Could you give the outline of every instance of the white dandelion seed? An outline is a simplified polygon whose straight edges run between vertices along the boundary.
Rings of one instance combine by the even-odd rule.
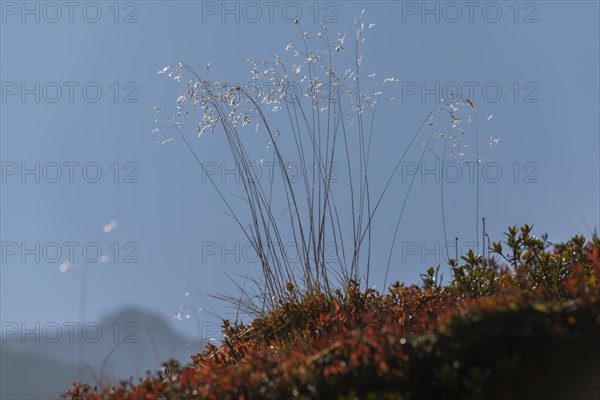
[[[113,220],[110,223],[103,226],[102,231],[105,234],[107,234],[114,230],[118,226],[118,222]]]
[[[70,269],[72,268],[73,264],[67,261],[65,261],[58,268],[61,273],[65,273],[66,272]]]

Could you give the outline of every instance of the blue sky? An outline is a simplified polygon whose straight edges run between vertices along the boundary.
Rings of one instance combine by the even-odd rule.
[[[549,233],[551,240],[561,241],[576,233],[590,235],[592,228],[600,226],[599,101],[599,2],[592,1],[476,2],[471,10],[460,2],[293,2],[253,3],[182,1],[159,1],[79,3],[72,10],[52,2],[2,2],[1,38],[1,242],[1,321],[41,322],[78,320],[82,245],[92,252],[99,246],[110,260],[90,264],[86,320],[96,320],[129,304],[159,312],[190,337],[200,334],[194,318],[213,320],[206,309],[230,318],[228,307],[195,291],[237,293],[227,275],[257,273],[259,267],[242,254],[246,243],[232,220],[220,211],[223,205],[181,140],[160,146],[157,142],[167,136],[153,134],[155,113],[150,108],[159,103],[173,113],[182,86],[156,71],[182,60],[200,71],[211,62],[211,79],[238,82],[251,82],[249,58],[272,60],[275,53],[284,54],[287,43],[300,40],[299,29],[287,20],[301,11],[302,28],[314,36],[324,20],[333,39],[338,32],[354,34],[354,21],[364,7],[366,23],[375,23],[363,45],[364,74],[377,73],[370,83],[396,76],[398,83],[385,86],[385,96],[396,100],[382,103],[377,115],[372,164],[373,187],[379,187],[423,119],[436,105],[436,97],[444,87],[460,87],[465,96],[470,93],[478,111],[481,134],[501,139],[486,161],[495,163],[480,188],[480,216],[485,216],[491,240],[499,240],[508,225],[535,224],[535,234]],[[392,280],[415,282],[427,266],[444,263],[436,246],[443,242],[439,186],[433,174],[417,179],[408,201],[390,274]],[[448,234],[463,243],[475,240],[475,185],[467,180],[465,168],[458,183],[446,185],[446,214]],[[372,283],[381,288],[389,244],[407,185],[399,176],[375,225]],[[233,166],[221,131],[192,140],[200,158],[222,171]],[[66,251],[70,242],[77,243],[74,268],[62,274],[59,270],[65,256],[54,262],[54,250]],[[233,196],[241,193],[232,176],[225,175],[225,191]],[[118,227],[106,235],[100,229],[111,221],[118,221]],[[435,158],[427,154],[427,168],[435,168]],[[201,116],[188,117],[189,131]],[[21,175],[24,169],[35,170],[38,162],[40,172]],[[417,152],[410,154],[409,163],[418,161]],[[172,316],[181,311],[181,322]],[[259,147],[267,143],[258,136]]]

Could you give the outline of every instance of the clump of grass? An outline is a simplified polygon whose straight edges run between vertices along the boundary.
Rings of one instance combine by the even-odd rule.
[[[391,257],[408,196],[402,201],[386,267],[386,281],[381,292],[369,288],[374,219],[408,152],[423,132],[427,133],[420,156],[431,150],[442,163],[449,157],[465,157],[465,124],[475,124],[475,164],[481,161],[475,105],[467,98],[448,99],[427,115],[383,182],[383,189],[374,195],[370,171],[371,149],[375,131],[375,116],[382,92],[366,95],[361,46],[367,29],[361,13],[353,37],[340,36],[332,42],[324,25],[315,36],[324,43],[321,52],[309,49],[309,34],[301,30],[300,45],[288,44],[286,54],[296,61],[291,64],[279,56],[272,62],[251,60],[253,79],[268,82],[274,90],[260,97],[241,85],[209,80],[209,65],[202,77],[184,63],[160,71],[185,83],[185,91],[178,99],[178,114],[172,118],[164,109],[156,108],[169,126],[175,129],[221,197],[228,212],[259,256],[264,280],[253,280],[259,289],[255,297],[240,284],[241,296],[223,297],[256,317],[251,323],[223,321],[223,340],[219,347],[208,344],[189,367],[165,364],[165,371],[136,383],[128,381],[113,389],[100,389],[77,383],[68,394],[74,399],[162,399],[315,398],[466,399],[584,397],[600,388],[600,381],[582,381],[578,376],[600,376],[596,355],[600,352],[600,241],[595,235],[590,242],[578,236],[563,244],[551,246],[546,237],[534,238],[531,226],[509,227],[506,241],[488,244],[495,257],[471,253],[451,261],[452,280],[445,284],[434,267],[422,274],[423,285],[396,284],[386,287]],[[227,199],[184,134],[182,119],[198,110],[203,114],[197,128],[198,135],[222,130],[243,185],[243,206],[248,218]],[[281,180],[279,187],[272,180],[263,185],[253,166],[265,160],[251,155],[248,139],[240,131],[247,126],[267,136],[267,155],[274,161]],[[285,248],[277,245],[291,238],[300,254],[300,266],[291,262]],[[332,163],[342,167],[344,185],[334,185]],[[325,249],[331,241],[335,246],[335,260],[328,259]],[[299,180],[290,167],[292,161],[299,165]],[[352,61],[338,72],[350,51]],[[564,387],[546,385],[551,378]],[[569,375],[561,373],[565,365],[571,366]],[[489,137],[491,148],[498,141]]]
[[[262,88],[266,84],[273,90],[258,95],[247,87],[209,79],[210,64],[201,75],[182,62],[159,71],[185,83],[185,89],[177,102],[177,115],[171,117],[163,108],[156,108],[165,125],[176,129],[178,137],[191,152],[225,204],[226,209],[258,256],[262,269],[262,280],[253,280],[259,289],[257,295],[220,296],[256,317],[284,306],[322,295],[335,300],[339,290],[345,291],[356,286],[369,288],[374,220],[409,151],[417,143],[417,138],[425,132],[420,162],[427,150],[438,151],[443,147],[443,157],[464,157],[466,136],[463,126],[477,120],[473,102],[465,98],[447,99],[426,116],[399,158],[392,161],[393,168],[384,179],[381,191],[374,193],[371,180],[372,145],[375,135],[375,118],[382,93],[378,84],[371,93],[365,89],[375,74],[365,76],[361,48],[366,32],[375,24],[366,24],[362,12],[353,35],[331,39],[326,25],[321,25],[315,39],[321,43],[320,50],[311,50],[309,35],[296,20],[301,36],[299,43],[288,43],[284,57],[276,56],[274,61],[247,60],[252,64],[252,79]],[[228,199],[209,173],[184,132],[182,119],[197,113],[203,115],[197,126],[197,136],[222,131],[241,180],[243,204],[241,210]],[[244,126],[266,136],[267,147],[266,156],[253,157],[250,150],[257,136],[245,137],[241,131]],[[254,166],[265,162],[266,157],[271,157],[281,181],[261,181]],[[385,288],[400,224],[415,174],[399,211],[385,274]],[[285,247],[277,244],[293,242],[299,254],[299,263],[293,262]],[[398,78],[385,78],[381,84],[396,82]],[[334,184],[333,171],[341,172],[336,177],[342,183]],[[476,162],[482,161],[478,152]]]

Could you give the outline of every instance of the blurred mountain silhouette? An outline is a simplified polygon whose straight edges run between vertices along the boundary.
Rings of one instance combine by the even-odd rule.
[[[126,308],[113,315],[107,316],[97,323],[80,324],[56,323],[40,324],[39,329],[28,323],[26,335],[21,336],[20,325],[12,325],[13,331],[7,331],[7,323],[3,322],[2,340],[0,344],[0,399],[58,399],[77,379],[95,385],[110,386],[133,376],[134,380],[146,375],[147,371],[156,372],[164,361],[172,358],[189,365],[191,356],[202,351],[203,345],[200,341],[195,342],[174,331],[167,320],[156,314],[136,308]]]

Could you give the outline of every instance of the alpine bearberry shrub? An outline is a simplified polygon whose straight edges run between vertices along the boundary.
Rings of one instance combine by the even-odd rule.
[[[220,347],[211,346],[193,358],[192,366],[176,367],[138,382],[123,382],[116,388],[99,388],[77,383],[67,394],[73,399],[214,399],[287,398],[310,399],[330,398],[449,399],[597,399],[600,388],[600,240],[595,236],[590,242],[578,235],[565,243],[552,245],[531,235],[531,227],[525,225],[520,230],[509,228],[506,242],[493,245],[510,263],[465,257],[448,283],[432,287],[425,273],[423,285],[394,284],[386,294],[371,290],[361,290],[357,283],[351,281],[350,286],[329,296],[318,294],[287,304],[248,325],[223,323],[224,339]],[[560,270],[558,283],[551,277]],[[483,291],[474,291],[473,287],[488,288]]]

